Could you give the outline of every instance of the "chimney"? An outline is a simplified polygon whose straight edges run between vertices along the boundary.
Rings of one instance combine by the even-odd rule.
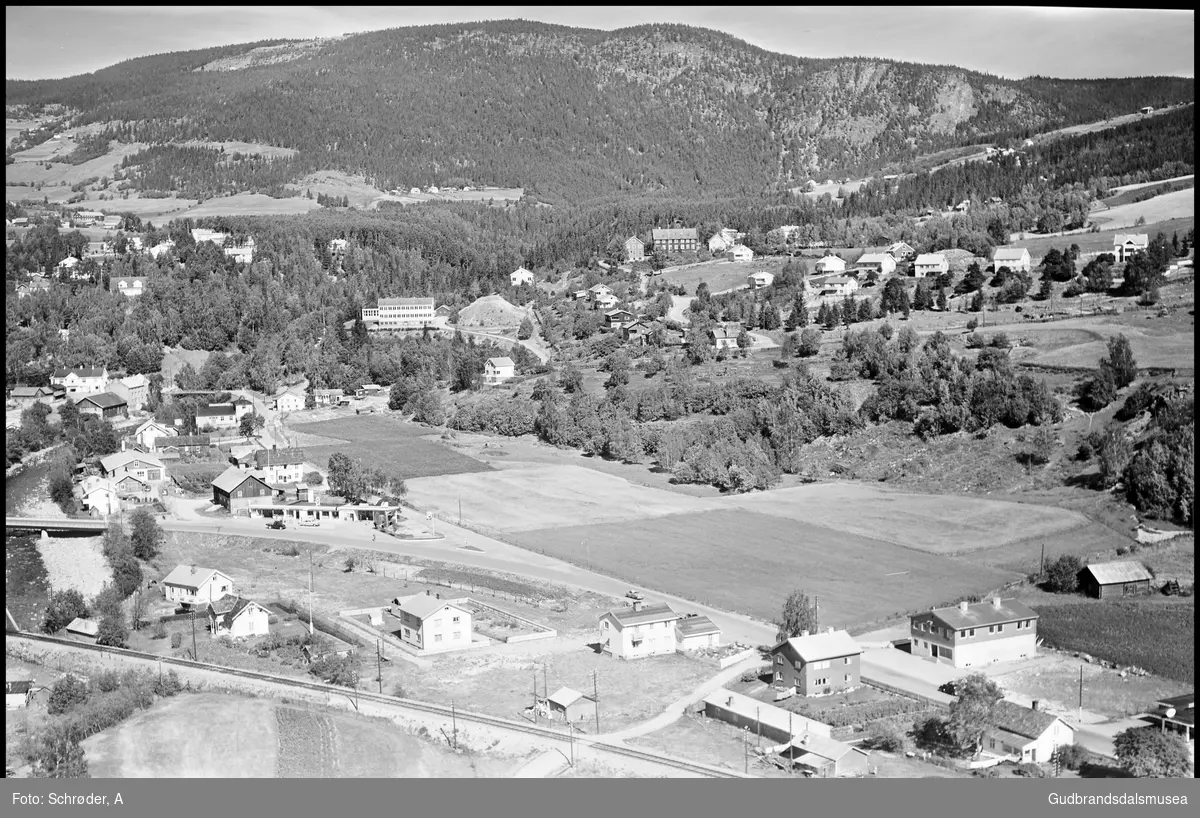
[[[426,594],[428,596],[432,594],[431,590],[427,589]]]
[[[197,566],[193,564],[190,568],[192,574],[198,573],[197,572]]]
[[[831,626],[827,628],[827,633],[831,634],[834,633],[835,628]]]
[[[272,451],[277,451],[277,444],[273,443],[272,446]]]
[[[122,452],[126,451],[126,440],[122,438],[121,443],[121,450]]]
[[[962,600],[959,604],[959,610],[963,613],[968,613],[969,604],[967,600]]]
[[[800,636],[803,637],[808,637],[811,633],[807,630],[802,630]]]
[[[436,594],[435,593],[435,598],[439,600],[440,600],[440,592]]]
[[[1031,701],[1031,709],[1035,711],[1039,710],[1039,701],[1035,699]]]
[[[733,706],[734,700],[733,696],[729,696],[728,699],[727,704],[728,708]]]
[[[992,603],[994,608],[999,609],[1001,608],[1002,602],[1001,598],[998,596],[992,598]]]
[[[633,610],[636,612],[640,611],[642,607],[642,602],[635,600],[633,603]]]

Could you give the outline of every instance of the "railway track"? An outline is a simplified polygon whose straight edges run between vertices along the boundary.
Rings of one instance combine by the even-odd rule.
[[[750,777],[735,772],[609,743],[597,738],[568,735],[542,727],[416,700],[394,697],[310,681],[203,663],[175,657],[167,657],[121,648],[82,643],[42,634],[21,632],[7,634],[7,638],[16,638],[52,645],[58,648],[81,653],[104,654],[221,674],[258,683],[302,689],[327,696],[354,696],[355,703],[365,701],[505,731],[521,733],[560,743],[574,742],[601,752],[622,756],[711,778],[737,778]]]

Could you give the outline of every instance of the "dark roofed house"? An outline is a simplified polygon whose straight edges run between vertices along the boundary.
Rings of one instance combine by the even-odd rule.
[[[862,649],[846,631],[830,628],[825,632],[813,634],[805,631],[799,636],[782,641],[771,650],[773,682],[777,688],[794,690],[796,694],[803,696],[819,696],[860,687],[860,661]]]
[[[562,687],[553,694],[547,697],[547,704],[549,716],[552,720],[560,720],[571,723],[592,719],[596,717],[596,703],[594,699],[570,688]]]
[[[275,493],[262,473],[242,470],[235,466],[231,466],[212,482],[214,504],[222,506],[232,514],[249,507],[254,500],[270,499]]]
[[[54,390],[47,386],[17,386],[12,389],[10,397],[20,408],[27,408],[36,403],[51,403],[54,398]]]
[[[110,392],[103,392],[86,395],[78,400],[77,405],[81,414],[96,416],[106,420],[128,415],[128,404],[124,399]]]
[[[1060,718],[1039,708],[1037,700],[1033,702],[1033,707],[1025,707],[1010,701],[1003,700],[996,703],[993,713],[991,726],[984,733],[983,752],[988,755],[1026,763],[1043,763],[1051,761],[1056,749],[1074,743],[1075,730]]]
[[[959,669],[1030,657],[1036,654],[1036,633],[1037,613],[1017,600],[995,597],[978,603],[961,602],[958,606],[936,609],[910,617],[911,654],[951,664]]]
[[[653,251],[670,254],[700,250],[697,228],[678,228],[664,229],[656,228],[652,230]]]
[[[211,447],[211,437],[208,435],[180,435],[166,439],[160,448],[177,450],[183,452],[196,452]]]
[[[720,646],[720,628],[707,617],[693,614],[684,617],[676,622],[676,628],[677,646],[679,650],[692,650],[702,648]]]
[[[1151,719],[1160,725],[1163,731],[1171,730],[1180,733],[1189,742],[1194,741],[1194,707],[1195,697],[1194,692],[1157,701],[1155,710],[1149,714]]]
[[[239,596],[227,595],[208,604],[207,610],[212,638],[225,635],[237,638],[267,635],[269,631],[269,612],[264,607],[253,601]]]
[[[646,605],[636,600],[630,608],[611,611],[600,617],[600,640],[602,652],[613,657],[628,659],[674,653],[677,647],[675,624],[681,617],[666,604]]]
[[[1153,575],[1142,563],[1134,561],[1118,561],[1086,565],[1079,573],[1079,585],[1087,595],[1101,599],[1147,593],[1150,592]]]

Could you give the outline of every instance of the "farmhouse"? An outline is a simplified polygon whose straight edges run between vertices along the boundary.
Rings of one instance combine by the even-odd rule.
[[[489,358],[485,363],[484,372],[484,383],[491,385],[499,384],[515,377],[515,365],[511,358],[507,357]]]
[[[652,232],[652,240],[655,252],[670,254],[699,251],[699,241],[696,228],[682,228],[666,229],[654,228]]]
[[[70,274],[80,262],[78,258],[71,256],[63,259],[55,265],[55,271],[59,274]]]
[[[168,574],[161,582],[165,599],[170,602],[183,605],[196,605],[209,603],[234,593],[234,584],[232,579],[218,570],[205,568],[194,565],[179,565]]]
[[[281,450],[273,446],[272,449],[259,449],[253,453],[254,467],[257,471],[262,473],[264,480],[269,483],[299,483],[304,479],[303,467],[305,460],[305,454],[302,449],[288,448]]]
[[[110,392],[102,392],[95,394],[88,394],[78,400],[76,404],[81,414],[99,417],[105,420],[128,415],[128,404],[124,399]]]
[[[720,646],[720,628],[707,617],[694,614],[690,614],[678,620],[675,624],[677,648],[682,651]]]
[[[861,649],[846,631],[835,631],[831,628],[824,633],[810,634],[806,631],[799,636],[785,640],[771,650],[774,685],[782,689],[794,689],[797,695],[808,696],[823,695],[855,688],[860,685],[860,665]]]
[[[837,273],[845,272],[846,266],[846,262],[838,256],[830,254],[823,257],[816,262],[815,269],[818,274]]]
[[[143,293],[149,280],[147,277],[124,277],[110,280],[110,291],[119,293],[129,297],[139,296]]]
[[[247,237],[244,241],[223,248],[223,252],[225,256],[231,258],[237,263],[248,264],[252,262],[256,245],[253,237]]]
[[[211,404],[207,406],[197,407],[195,416],[197,427],[202,429],[210,427],[216,429],[237,427],[238,423],[237,410],[231,402],[226,404]]]
[[[77,617],[70,622],[66,627],[66,631],[70,634],[93,640],[97,639],[99,625],[98,621],[92,619]]]
[[[511,286],[516,287],[524,285],[533,285],[534,281],[534,274],[529,270],[523,267],[520,267],[510,274],[510,280]]]
[[[314,404],[319,407],[335,406],[340,402],[344,395],[344,390],[337,388],[322,388],[313,390]]]
[[[1144,252],[1148,250],[1149,239],[1148,234],[1115,234],[1113,241],[1113,252],[1117,262],[1122,263],[1127,262],[1132,255],[1138,252]]]
[[[605,328],[611,330],[618,330],[635,321],[635,316],[627,310],[620,309],[612,310],[606,312],[604,317],[605,321]]]
[[[634,236],[627,239],[624,243],[624,248],[625,260],[631,263],[645,260],[645,245],[638,237]]]
[[[108,373],[105,367],[89,367],[85,368],[57,369],[53,371],[50,380],[52,386],[61,386],[68,395],[78,395],[96,393],[103,391],[108,380]]]
[[[235,466],[231,466],[213,481],[212,484],[214,505],[219,505],[232,514],[247,509],[252,502],[259,499],[272,497],[274,492],[263,474],[240,470]]]
[[[632,659],[674,653],[677,647],[674,623],[681,618],[666,604],[644,606],[642,602],[636,600],[631,608],[608,612],[600,617],[600,640],[602,652],[615,658]]]
[[[1179,733],[1189,742],[1194,741],[1194,703],[1195,699],[1194,691],[1190,693],[1157,701],[1155,710],[1149,714],[1151,720],[1159,724],[1161,731],[1174,731]]]
[[[640,346],[646,346],[661,342],[663,346],[671,345],[670,334],[661,323],[642,319],[637,320],[621,327],[620,332],[622,340]]]
[[[913,275],[918,278],[923,278],[931,275],[935,276],[949,272],[949,265],[946,256],[940,253],[919,254],[913,266]]]
[[[1002,700],[996,703],[991,724],[984,734],[983,753],[990,756],[1023,763],[1039,763],[1050,762],[1057,748],[1074,744],[1075,729],[1060,718],[1039,709],[1039,702],[1035,700],[1031,709],[1006,700]]]
[[[737,340],[742,330],[739,325],[728,325],[715,327],[709,330],[709,336],[717,350],[726,349],[733,349],[737,348]]]
[[[774,743],[789,743],[798,735],[806,733],[811,737],[815,735],[830,739],[832,730],[830,726],[748,696],[722,689],[705,697],[703,711],[706,717],[720,720],[740,728],[747,728],[750,732]]]
[[[115,485],[113,481],[95,476],[88,476],[81,482],[79,488],[82,507],[94,515],[107,516],[118,513],[121,508],[120,499]]]
[[[144,374],[137,374],[110,381],[107,386],[107,390],[126,400],[128,404],[136,410],[140,410],[149,400],[149,380]]]
[[[1027,248],[998,248],[995,252],[993,259],[994,270],[998,271],[1003,267],[1007,267],[1010,271],[1028,273],[1032,270],[1031,256]]]
[[[820,292],[821,296],[843,296],[851,294],[859,288],[858,280],[850,276],[832,276],[825,279]]]
[[[31,295],[36,292],[44,292],[49,291],[51,286],[49,281],[45,277],[34,275],[28,283],[23,283],[17,286],[16,291],[18,298],[23,298]]]
[[[1005,600],[996,597],[973,605],[964,601],[957,606],[933,610],[910,617],[911,654],[964,668],[1031,657],[1036,654],[1036,626],[1038,615],[1024,604],[1013,599]]]
[[[283,413],[303,410],[304,404],[304,398],[295,392],[284,390],[274,396],[271,401],[272,407],[275,411]]]
[[[227,595],[207,605],[207,612],[211,637],[229,636],[235,638],[242,638],[267,635],[269,631],[269,611],[254,601],[231,595]]]
[[[573,723],[596,718],[596,704],[595,700],[579,692],[567,687],[562,687],[547,698],[548,712],[551,719]]]
[[[793,767],[798,767],[811,776],[824,778],[867,775],[869,767],[869,753],[859,748],[831,738],[809,733],[803,733],[793,738],[781,751],[780,755],[792,762]]]
[[[143,482],[156,483],[163,481],[165,473],[162,461],[152,455],[133,451],[121,451],[105,457],[100,460],[100,468],[103,476],[110,479],[120,479],[126,476],[131,476]]]
[[[750,274],[747,278],[748,287],[752,290],[761,289],[770,286],[774,280],[774,276],[771,272],[760,271]]]
[[[77,226],[89,226],[98,221],[102,221],[105,217],[104,213],[96,211],[77,211],[73,217],[73,223]]]
[[[889,275],[895,272],[896,268],[896,259],[890,254],[885,252],[883,253],[871,253],[865,254],[858,259],[857,266],[863,269],[875,272],[880,275]]]
[[[603,284],[598,284],[588,289],[589,297],[593,302],[597,302],[604,298],[611,298],[613,295],[612,289]]]
[[[472,613],[465,598],[449,600],[427,593],[400,600],[398,609],[402,627],[397,634],[404,642],[424,651],[446,651],[470,647],[472,640]]]
[[[916,255],[915,249],[905,242],[901,241],[893,244],[887,248],[887,252],[891,254],[898,261],[906,260],[912,258]]]
[[[5,685],[6,701],[6,709],[18,709],[26,707],[32,697],[33,683],[31,680],[18,680],[14,681],[6,681]]]
[[[174,428],[160,423],[154,420],[148,420],[139,426],[134,433],[135,442],[149,451],[155,451],[157,447],[156,443],[161,438],[175,437],[179,434]]]
[[[54,392],[50,387],[42,386],[32,387],[24,386],[13,387],[9,397],[21,408],[27,408],[36,403],[52,403]]]
[[[1133,561],[1117,561],[1087,565],[1079,572],[1079,585],[1086,595],[1102,599],[1148,593],[1154,577],[1142,563]]]
[[[432,324],[435,317],[435,301],[431,298],[390,298],[379,300],[375,308],[363,308],[361,318],[369,331],[386,331],[412,329],[419,329]]]
[[[734,245],[728,249],[726,256],[729,261],[734,262],[751,262],[754,258],[754,252],[743,245]]]

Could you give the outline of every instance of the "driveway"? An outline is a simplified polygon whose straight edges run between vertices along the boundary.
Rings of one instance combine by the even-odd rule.
[[[893,648],[867,648],[861,656],[861,674],[865,677],[945,703],[950,703],[954,698],[938,691],[939,685],[968,675],[966,671],[928,661]]]

